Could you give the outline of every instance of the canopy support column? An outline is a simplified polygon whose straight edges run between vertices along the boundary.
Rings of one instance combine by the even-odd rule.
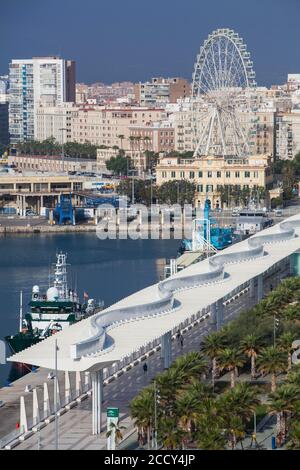
[[[101,369],[98,371],[91,373],[92,385],[92,434],[95,435],[100,434],[101,430],[102,420],[102,413],[103,391],[103,370]]]

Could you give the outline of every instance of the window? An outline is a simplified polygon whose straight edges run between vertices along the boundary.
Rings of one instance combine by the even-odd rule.
[[[253,174],[254,178],[258,178],[258,171],[254,171]]]
[[[162,171],[162,178],[166,178],[167,174],[166,175],[166,171]]]
[[[207,177],[210,178],[212,177],[212,172],[210,171],[207,172]]]
[[[194,171],[190,171],[189,176],[190,179],[194,179],[195,177],[195,172]]]
[[[238,178],[240,177],[240,172],[238,171],[235,172],[235,177]]]
[[[247,178],[250,178],[250,171],[245,171],[244,175],[246,179]]]
[[[180,171],[180,177],[183,178],[185,177],[185,172],[184,171]]]
[[[206,185],[206,192],[213,192],[213,185]]]
[[[201,178],[202,178],[203,174],[203,172],[201,171],[198,172],[198,177]]]
[[[225,176],[227,177],[225,178],[230,178],[230,171],[226,171]]]
[[[217,178],[221,178],[221,171],[217,171]]]
[[[176,176],[176,172],[175,171],[171,171],[171,178],[175,178]]]
[[[201,193],[203,192],[203,185],[201,184],[200,183],[197,187],[197,191]]]

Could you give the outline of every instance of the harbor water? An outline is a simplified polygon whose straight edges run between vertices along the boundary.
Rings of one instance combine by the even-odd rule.
[[[81,300],[84,292],[96,300],[103,300],[106,307],[136,291],[154,283],[158,282],[163,273],[165,259],[176,256],[179,240],[99,240],[94,233],[46,234],[9,236],[0,238],[0,340],[6,335],[17,333],[19,326],[19,305],[20,291],[23,291],[23,311],[25,315],[28,302],[30,301],[32,286],[39,285],[42,291],[49,287],[49,274],[53,272],[53,264],[56,260],[55,254],[60,251],[67,253],[67,261],[70,265],[68,269],[68,283],[70,287],[76,288]],[[0,365],[0,386],[5,385],[9,375],[10,364]]]

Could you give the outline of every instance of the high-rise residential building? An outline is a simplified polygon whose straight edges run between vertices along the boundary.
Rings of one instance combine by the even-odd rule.
[[[185,79],[176,77],[174,78],[165,78],[160,77],[156,78],[152,78],[151,82],[139,83],[135,85],[135,98],[139,105],[144,106],[160,106],[167,103],[176,103],[177,99],[182,98],[187,98],[190,94],[190,83]]]
[[[11,144],[15,144],[19,142],[31,140],[35,137],[36,121],[36,108],[42,104],[51,105],[58,105],[64,102],[75,101],[75,62],[54,57],[35,57],[31,59],[12,60],[9,67],[9,79],[10,83],[9,98],[9,124],[10,140]]]
[[[5,75],[0,77],[0,146],[7,146],[9,143],[8,116],[9,116],[8,111],[8,92],[9,82],[8,77],[9,76]]]
[[[0,95],[2,95],[7,94],[9,86],[9,79],[8,75],[4,75],[0,76]]]
[[[9,144],[8,120],[8,102],[6,101],[2,101],[0,100],[0,147],[2,146],[1,145],[6,146]]]
[[[278,113],[276,117],[276,159],[293,159],[298,152],[300,152],[300,109],[294,109],[288,113]]]

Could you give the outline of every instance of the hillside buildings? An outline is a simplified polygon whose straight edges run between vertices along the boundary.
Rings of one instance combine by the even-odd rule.
[[[157,78],[152,78],[152,80],[147,82],[141,82],[135,85],[135,101],[141,106],[159,106],[168,103],[175,103],[180,98],[184,99],[190,95],[190,83],[185,79],[177,77],[173,78],[165,78],[159,77]]]

